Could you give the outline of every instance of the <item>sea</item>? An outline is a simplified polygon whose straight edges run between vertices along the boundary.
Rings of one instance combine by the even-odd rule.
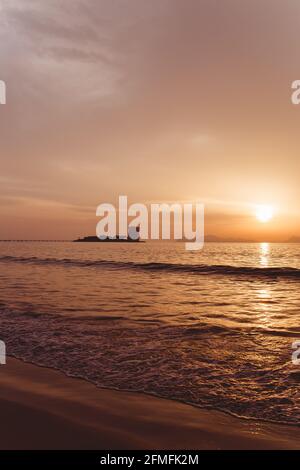
[[[140,392],[179,401],[203,408],[219,410],[246,419],[252,419],[296,425],[300,425],[300,365],[292,363],[293,343],[300,340],[300,244],[241,243],[206,243],[202,251],[186,251],[182,242],[107,243],[38,242],[0,242],[0,339],[6,343],[7,354],[31,363],[60,370],[69,376],[82,378],[102,388]]]

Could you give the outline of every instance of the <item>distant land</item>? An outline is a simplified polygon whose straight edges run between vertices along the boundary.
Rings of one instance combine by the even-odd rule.
[[[126,243],[134,243],[138,242],[142,243],[148,240],[139,239],[135,240],[130,238],[125,238],[107,239],[101,240],[96,236],[84,236],[86,237],[79,238],[75,240],[65,239],[4,239],[0,239],[0,242],[47,242],[56,243],[63,242],[67,243],[76,242],[97,242],[111,243],[117,242]],[[262,241],[255,240],[251,239],[228,238],[224,238],[209,234],[210,235],[205,236],[205,243],[262,243]],[[266,243],[300,243],[300,236],[293,236],[286,240],[267,242],[269,241],[265,240]],[[184,240],[169,240],[175,242],[186,242],[190,240],[182,239]],[[165,240],[157,240],[157,242]]]
[[[115,238],[110,238],[100,239],[96,236],[88,236],[81,238],[72,241],[75,242],[80,242],[89,243],[94,242],[99,243],[97,242],[103,243],[120,242],[125,243],[134,243],[142,241],[139,239],[141,238],[135,239],[133,239],[129,237],[125,238],[121,238],[118,236]]]
[[[223,238],[213,235],[209,235],[205,236],[205,242],[226,243],[262,243],[262,241],[255,240],[251,239],[247,239],[231,238],[232,237],[227,238]],[[293,236],[286,240],[268,242],[267,240],[264,242],[269,243],[300,243],[300,236]]]
[[[298,237],[296,236],[294,236],[290,238],[287,242],[288,243],[300,243],[300,239],[299,235]]]
[[[259,241],[251,239],[239,238],[229,237],[227,238],[209,234],[204,236],[204,242],[213,243],[262,243]],[[187,242],[190,240],[186,239],[182,239],[184,240],[177,240]],[[285,241],[282,241],[278,243],[285,243]]]
[[[227,243],[255,243],[255,241],[250,239],[246,239],[232,238],[223,238],[213,235],[206,235],[205,238],[205,242]]]

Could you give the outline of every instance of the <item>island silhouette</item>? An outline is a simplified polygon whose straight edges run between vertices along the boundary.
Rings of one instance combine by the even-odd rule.
[[[128,231],[127,237],[123,237],[118,235],[112,238],[107,237],[105,238],[100,238],[97,236],[85,236],[85,237],[74,240],[74,242],[128,242],[132,243],[136,242],[140,242],[140,228],[139,226],[137,227],[130,227]]]

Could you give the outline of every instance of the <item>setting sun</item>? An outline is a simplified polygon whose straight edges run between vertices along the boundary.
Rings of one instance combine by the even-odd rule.
[[[274,215],[274,210],[272,206],[266,205],[258,205],[256,209],[255,215],[257,219],[258,220],[263,223],[269,222],[272,219]]]

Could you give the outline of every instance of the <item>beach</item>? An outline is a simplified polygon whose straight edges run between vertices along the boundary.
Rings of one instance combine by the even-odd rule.
[[[111,390],[98,388],[84,380],[69,377],[58,371],[29,364],[9,357],[6,364],[0,367],[0,409],[2,421],[6,425],[1,427],[0,448],[8,450],[41,449],[97,449],[101,450],[128,449],[300,449],[300,430],[292,426],[284,426],[236,418],[221,412],[201,409],[175,401],[157,398],[145,394]]]
[[[125,252],[120,244],[79,246],[72,243],[3,243],[0,247],[0,294],[0,339],[6,344],[7,364],[0,366],[0,412],[5,425],[1,430],[0,448],[5,449],[95,449],[103,450],[126,449],[300,449],[299,406],[299,367],[292,362],[292,343],[299,338],[299,291],[300,265],[297,256],[298,246],[263,245],[208,244],[201,255],[188,256],[179,244],[132,244]],[[270,266],[263,268],[266,258]],[[155,250],[156,262],[151,262]]]

